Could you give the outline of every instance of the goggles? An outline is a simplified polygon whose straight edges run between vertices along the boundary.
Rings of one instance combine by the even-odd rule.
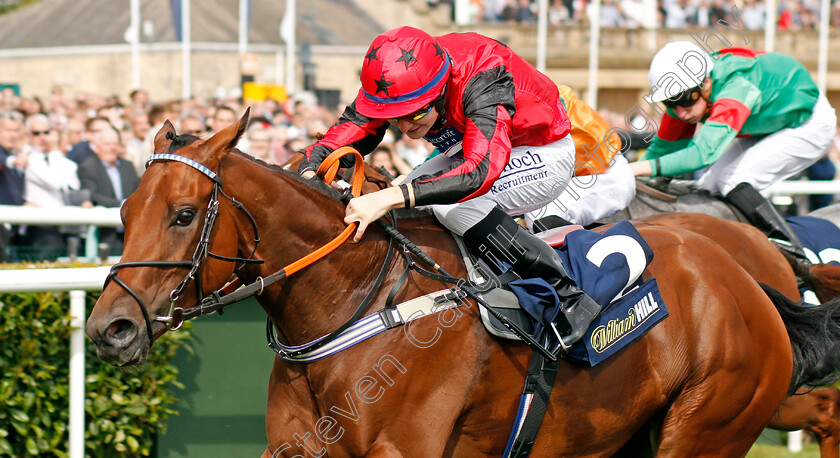
[[[418,122],[430,113],[433,107],[431,103],[424,107],[423,107],[415,112],[408,115],[397,118],[389,118],[388,121],[394,124],[398,123],[401,120],[412,122]]]
[[[698,86],[687,90],[675,96],[661,102],[668,108],[684,107],[685,108],[693,106],[700,97],[701,88]]]

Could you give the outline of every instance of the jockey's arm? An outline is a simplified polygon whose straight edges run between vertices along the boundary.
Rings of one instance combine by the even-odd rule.
[[[405,199],[401,190],[399,187],[389,187],[381,190],[354,198],[349,201],[346,209],[344,221],[347,224],[358,223],[358,227],[353,238],[354,243],[360,241],[368,225],[384,216],[389,211],[394,209],[403,208]]]
[[[438,204],[450,204],[465,201],[488,192],[500,175],[510,159],[512,119],[516,111],[515,100],[515,88],[512,77],[503,67],[497,67],[476,75],[466,87],[463,98],[464,122],[464,135],[462,143],[462,156],[446,168],[431,175],[419,177],[412,182],[400,185],[406,198],[407,206]]]
[[[659,149],[668,150],[661,146],[669,140],[673,141],[684,140],[688,135],[684,122],[672,116],[671,109],[663,116],[663,121],[646,157],[652,170],[652,176],[671,176],[695,171],[712,164],[723,155],[735,139],[749,117],[752,110],[757,104],[761,95],[760,91],[756,86],[742,78],[734,78],[721,88],[710,110],[710,114],[701,127],[693,136],[687,146],[667,154],[657,154]]]
[[[723,154],[738,134],[731,127],[717,123],[707,121],[686,147],[660,157],[650,157],[646,155],[645,160],[638,161],[633,169],[636,176],[642,176],[636,171],[641,171],[642,163],[646,164],[651,176],[672,176],[695,171],[712,164]]]
[[[634,176],[651,176],[652,172],[651,161],[645,160],[634,162],[629,164]]]
[[[347,107],[337,123],[330,128],[321,140],[306,148],[304,152],[304,157],[298,169],[305,178],[311,178],[324,159],[335,150],[344,146],[350,146],[356,149],[363,155],[369,154],[381,141],[388,127],[387,121],[367,118],[357,112],[355,102]],[[340,160],[343,167],[350,167],[351,156],[346,156]]]
[[[449,167],[431,176],[422,176],[409,183],[403,183],[396,187],[386,188],[351,200],[346,210],[344,222],[348,224],[355,222],[359,224],[353,240],[357,242],[361,239],[368,225],[380,218],[392,209],[413,207],[417,205],[446,204],[467,200],[478,194],[486,182],[489,187],[503,170],[510,153],[510,117],[507,108],[501,104],[486,108],[495,112],[491,119],[483,119],[475,113],[469,117],[468,125],[463,144],[463,157],[455,162]]]

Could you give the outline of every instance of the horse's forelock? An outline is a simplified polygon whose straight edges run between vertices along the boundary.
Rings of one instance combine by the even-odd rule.
[[[171,142],[169,146],[169,153],[174,154],[180,149],[193,143],[197,140],[199,140],[199,137],[189,134],[180,134],[175,137]]]

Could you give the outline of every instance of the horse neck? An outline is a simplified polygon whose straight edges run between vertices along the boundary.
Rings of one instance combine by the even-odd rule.
[[[265,261],[262,265],[248,266],[240,275],[245,282],[256,281],[258,277],[266,277],[316,250],[340,234],[347,227],[343,220],[345,207],[333,198],[284,172],[259,164],[241,156],[233,156],[221,166],[227,172],[224,177],[226,187],[231,186],[229,193],[244,205],[257,223],[261,240],[254,257]],[[257,299],[285,338],[296,343],[317,337],[334,329],[350,316],[369,289],[385,257],[388,243],[382,234],[368,231],[362,244],[344,243],[332,253],[269,288]],[[239,256],[248,256],[253,248],[253,232],[246,218],[236,214]],[[227,175],[247,178],[233,182]]]
[[[699,213],[729,220],[747,222],[746,217],[733,207],[724,202],[721,198],[701,193],[686,193],[682,189],[677,194],[676,202],[666,201],[644,193],[637,193],[626,209],[617,215],[605,219],[601,222],[614,222],[626,219],[638,219],[653,215],[665,213]]]

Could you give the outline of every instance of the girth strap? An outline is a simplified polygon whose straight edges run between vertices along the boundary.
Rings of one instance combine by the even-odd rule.
[[[538,352],[534,350],[530,366],[527,374],[518,412],[515,420],[513,429],[503,456],[507,458],[523,458],[529,456],[545,415],[560,361],[548,361]]]
[[[300,363],[310,363],[327,357],[349,348],[380,333],[398,326],[406,325],[415,320],[423,317],[430,316],[447,309],[464,305],[463,301],[443,298],[447,296],[448,290],[439,290],[401,303],[393,307],[365,317],[353,323],[334,338],[322,337],[306,344],[295,346],[284,345],[277,341],[275,330],[271,321],[267,320],[267,336],[271,347],[281,359],[291,362]],[[411,334],[407,329],[406,333]]]

